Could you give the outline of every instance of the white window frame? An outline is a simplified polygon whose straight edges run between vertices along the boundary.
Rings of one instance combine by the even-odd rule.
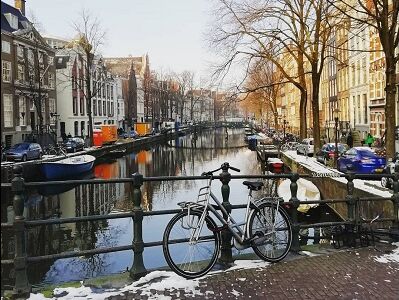
[[[55,88],[54,87],[54,82],[53,73],[49,72],[48,75],[48,87],[51,89]]]
[[[5,82],[11,82],[12,76],[11,62],[10,61],[2,60],[2,81]]]
[[[14,119],[13,112],[13,96],[10,94],[3,94],[3,101],[4,121],[4,127],[7,128],[12,128],[14,123],[13,124]]]
[[[2,41],[2,47],[1,51],[4,53],[11,54],[11,43],[7,41],[3,40]]]

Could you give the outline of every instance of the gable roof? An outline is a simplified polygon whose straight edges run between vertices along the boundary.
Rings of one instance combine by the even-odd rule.
[[[29,20],[22,14],[20,10],[16,8],[1,1],[1,30],[4,31],[12,33],[12,32],[17,31],[17,30],[11,27],[5,16],[5,14],[10,13],[14,15],[18,18],[18,30],[22,29],[26,29],[25,28],[22,22],[29,22]]]

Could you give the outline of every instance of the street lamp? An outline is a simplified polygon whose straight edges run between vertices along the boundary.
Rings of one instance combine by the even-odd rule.
[[[335,129],[335,147],[334,164],[337,169],[338,150],[338,128],[339,120],[338,115],[340,111],[338,108],[335,108],[333,112],[334,113]]]
[[[288,123],[284,118],[283,123],[283,140],[285,143],[286,129],[286,124],[288,124]]]

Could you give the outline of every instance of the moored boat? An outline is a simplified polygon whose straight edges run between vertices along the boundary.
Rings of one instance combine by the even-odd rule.
[[[48,180],[52,180],[64,178],[71,178],[89,171],[93,168],[93,165],[96,158],[91,155],[83,154],[85,155],[81,155],[70,157],[65,158],[58,161],[48,162],[42,162],[42,170],[44,177]]]
[[[299,201],[310,201],[321,200],[321,195],[319,190],[316,185],[314,185],[311,181],[301,178],[297,180],[298,189],[297,190],[297,197]],[[285,202],[289,201],[291,197],[291,191],[290,187],[291,181],[290,179],[284,179],[280,184],[277,189],[278,196],[283,198]],[[298,211],[306,213],[309,209],[318,206],[318,204],[299,204]]]

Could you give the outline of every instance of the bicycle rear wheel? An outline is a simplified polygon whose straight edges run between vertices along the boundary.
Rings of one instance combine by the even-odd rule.
[[[277,206],[271,203],[262,203],[255,209],[252,212],[249,219],[248,233],[251,238],[255,237],[252,247],[255,253],[261,258],[266,261],[273,262],[277,262],[283,259],[288,253],[290,249],[292,240],[292,232],[289,218],[285,210],[279,206],[277,211]]]
[[[202,276],[209,272],[215,264],[218,258],[220,250],[220,236],[218,231],[216,231],[217,227],[216,223],[208,216],[205,217],[205,221],[201,230],[197,241],[189,242],[190,238],[194,230],[193,227],[198,224],[202,214],[200,211],[191,211],[189,216],[188,211],[184,210],[173,217],[168,224],[165,230],[163,238],[163,250],[167,263],[172,270],[179,275],[190,279]]]

